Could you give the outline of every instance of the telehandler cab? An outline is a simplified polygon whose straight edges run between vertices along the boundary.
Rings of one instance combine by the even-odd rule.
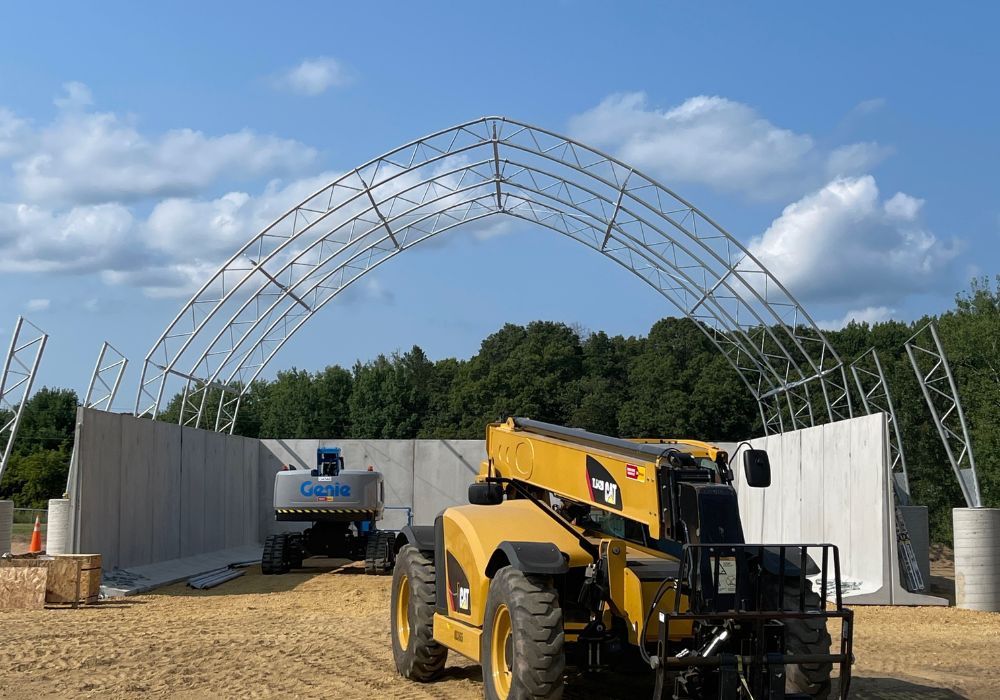
[[[482,665],[484,693],[487,699],[560,698],[568,665],[579,673],[624,669],[639,657],[655,674],[654,698],[745,699],[828,698],[833,663],[840,664],[840,697],[846,698],[850,684],[852,612],[842,606],[838,549],[830,544],[746,544],[727,454],[711,445],[691,440],[629,441],[519,417],[487,427],[487,458],[469,492],[470,505],[446,508],[432,526],[409,526],[397,537],[390,612],[393,656],[399,673],[410,680],[430,682],[440,675],[450,649]],[[747,485],[758,488],[770,485],[770,464],[764,451],[748,449],[742,453]],[[832,653],[827,622],[840,620],[839,649]]]

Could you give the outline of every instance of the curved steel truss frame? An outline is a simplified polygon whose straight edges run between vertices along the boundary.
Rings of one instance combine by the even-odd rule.
[[[208,396],[219,395],[214,428],[232,432],[242,395],[295,332],[342,291],[393,256],[435,236],[501,214],[537,224],[592,248],[644,280],[685,316],[693,320],[726,357],[758,402],[765,432],[778,432],[853,416],[845,365],[812,319],[782,284],[734,237],[679,195],[619,160],[556,133],[502,117],[485,117],[417,139],[346,173],[301,202],[242,246],[192,297],[157,340],[145,358],[135,405],[135,415],[157,417],[169,382],[183,385],[180,424],[198,426],[206,424]]]
[[[968,507],[974,508],[983,506],[970,431],[963,410],[956,382],[933,320],[906,341],[904,345],[932,418]]]
[[[870,414],[881,412],[886,414],[888,426],[890,430],[888,444],[890,470],[895,480],[895,485],[903,491],[907,500],[910,495],[907,466],[901,431],[887,378],[876,350],[873,346],[850,364],[850,368],[860,395],[865,413]]]
[[[0,419],[0,482],[8,463],[27,400],[30,395],[33,384],[48,338],[47,334],[36,326],[18,315],[9,348],[0,371],[0,409],[6,413]]]
[[[124,355],[108,342],[104,341],[99,352],[95,368],[91,376],[83,405],[96,410],[111,411],[129,361]]]

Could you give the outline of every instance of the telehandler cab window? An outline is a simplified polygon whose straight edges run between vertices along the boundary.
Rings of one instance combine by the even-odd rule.
[[[644,528],[641,524],[618,515],[596,508],[592,508],[589,513],[578,519],[578,524],[582,527],[600,532],[610,536],[631,541],[645,545],[648,538]]]

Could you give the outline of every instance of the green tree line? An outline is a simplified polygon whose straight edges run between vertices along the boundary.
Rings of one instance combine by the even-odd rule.
[[[334,365],[317,372],[295,369],[279,372],[274,380],[255,382],[243,397],[235,433],[260,438],[481,438],[486,424],[515,414],[625,437],[687,437],[728,442],[760,434],[762,427],[755,400],[727,361],[693,321],[667,317],[654,324],[646,336],[630,337],[583,331],[558,322],[538,321],[523,325],[507,324],[483,340],[478,352],[470,358],[431,360],[419,346],[346,368]],[[926,317],[913,322],[853,323],[826,336],[848,363],[871,347],[877,348],[891,388],[903,434],[914,501],[930,508],[933,539],[950,541],[951,509],[964,504],[902,344],[932,318]],[[982,279],[957,298],[953,309],[936,318],[971,426],[985,505],[1000,505],[1000,288]],[[43,389],[30,398],[10,466],[0,489],[0,497],[11,497],[20,505],[38,506],[63,491],[71,446],[76,396],[71,390]],[[214,425],[219,394],[209,392],[205,425]],[[182,401],[178,394],[159,418],[176,422]],[[860,413],[860,396],[853,397]]]

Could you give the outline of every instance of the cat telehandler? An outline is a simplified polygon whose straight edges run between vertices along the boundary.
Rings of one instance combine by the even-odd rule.
[[[469,491],[469,505],[449,507],[429,526],[408,526],[398,535],[391,593],[391,641],[396,670],[407,679],[429,683],[442,673],[449,649],[481,664],[486,699],[560,698],[568,675],[588,680],[594,672],[646,673],[656,699],[725,699],[828,698],[833,664],[839,664],[839,696],[846,699],[850,685],[852,612],[842,605],[838,549],[830,544],[746,544],[728,454],[707,443],[690,440],[624,440],[520,417],[487,426],[487,457]],[[755,489],[771,484],[768,454],[744,444],[742,454],[747,486]],[[833,652],[826,623],[839,621],[838,649]]]

